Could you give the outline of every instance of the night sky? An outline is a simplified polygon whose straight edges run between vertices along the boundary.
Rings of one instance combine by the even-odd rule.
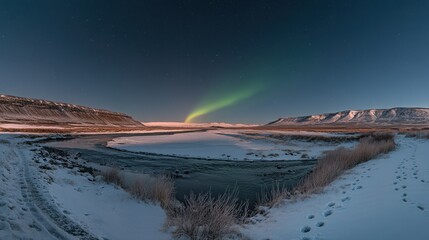
[[[40,1],[0,0],[0,93],[68,102],[127,113],[142,121],[184,121],[190,114],[197,117],[192,121],[214,121],[256,123],[265,123],[282,117],[357,109],[411,106],[429,107],[429,1],[324,0],[306,1],[270,0],[222,1],[188,0],[146,0],[142,1],[76,0],[72,1],[46,0]]]

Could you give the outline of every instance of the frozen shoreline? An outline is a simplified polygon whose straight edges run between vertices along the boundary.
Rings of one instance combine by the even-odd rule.
[[[334,149],[341,146],[347,147],[351,147],[355,144],[351,142],[335,144],[316,142],[306,142],[293,140],[283,141],[273,139],[267,136],[258,136],[246,135],[246,133],[261,133],[257,131],[212,130],[212,131],[189,133],[180,133],[169,135],[120,137],[108,142],[107,146],[113,148],[134,152],[140,152],[172,156],[222,160],[246,160],[253,161],[276,160],[300,160],[315,159],[321,155],[324,151]],[[293,132],[287,133],[274,131],[270,133],[287,135],[296,134],[301,134],[309,137],[312,133],[302,132]],[[324,135],[317,132],[317,136]],[[327,136],[332,136],[329,134],[323,134]]]

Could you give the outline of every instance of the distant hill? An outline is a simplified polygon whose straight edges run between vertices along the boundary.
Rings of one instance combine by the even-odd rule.
[[[269,126],[342,126],[351,125],[374,126],[403,125],[429,125],[429,108],[393,108],[389,109],[379,109],[357,110],[352,110],[330,113],[298,117],[293,117],[281,118],[266,125]]]
[[[143,122],[144,125],[150,127],[159,127],[180,128],[238,128],[255,127],[259,125],[241,124],[235,124],[218,122],[202,123],[194,123],[174,122]]]
[[[105,127],[140,127],[144,125],[135,120],[131,117],[125,114],[71,104],[50,101],[38,99],[26,98],[4,95],[0,95],[0,124],[9,126],[22,125],[38,126],[73,127],[98,126]]]

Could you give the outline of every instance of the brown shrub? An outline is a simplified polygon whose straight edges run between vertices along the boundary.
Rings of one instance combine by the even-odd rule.
[[[395,148],[394,136],[389,134],[378,134],[363,138],[359,142],[359,143],[355,149],[347,149],[342,147],[332,151],[327,152],[317,163],[312,173],[309,174],[296,189],[299,193],[303,193],[307,194],[319,191],[333,181],[345,171],[359,164],[367,161],[378,156],[378,155],[387,153]]]
[[[185,201],[182,206],[170,209],[170,217],[171,225],[175,225],[176,229],[173,234],[178,238],[185,237],[191,239],[219,239],[235,232],[231,227],[241,219],[240,215],[243,214],[241,210],[246,204],[240,204],[238,200],[238,192],[234,190],[225,192],[217,197],[213,197],[210,193],[200,194],[197,195],[192,193],[188,196],[185,197]]]
[[[285,199],[290,198],[291,194],[288,189],[284,186],[280,186],[280,185],[281,184],[277,183],[269,189],[267,188],[261,190],[261,194],[258,196],[257,201],[257,206],[263,206],[274,207],[282,203]]]
[[[165,177],[146,177],[140,176],[135,178],[131,185],[127,186],[125,189],[135,197],[139,199],[144,201],[159,202],[161,206],[166,207],[172,202],[174,198],[174,194],[175,190],[173,181],[169,178]]]
[[[112,183],[118,186],[122,186],[123,181],[118,169],[114,167],[109,167],[101,171],[101,175],[106,182],[108,183]]]
[[[173,181],[170,178],[162,176],[151,176],[137,175],[139,176],[132,175],[128,176],[120,173],[118,169],[113,167],[109,167],[102,171],[101,170],[101,175],[106,183],[112,183],[123,188],[126,191],[138,199],[143,201],[147,201],[155,203],[160,203],[162,207],[167,207],[170,203],[174,201],[174,194],[175,190]]]
[[[162,177],[157,177],[155,180],[153,195],[153,201],[157,201],[161,203],[161,206],[167,206],[171,204],[174,200],[174,196],[175,190],[174,183],[171,178],[169,178],[164,176]]]

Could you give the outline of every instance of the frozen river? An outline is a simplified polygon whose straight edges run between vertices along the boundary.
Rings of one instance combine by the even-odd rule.
[[[253,203],[263,187],[270,187],[277,182],[287,187],[292,187],[304,176],[310,171],[316,160],[306,160],[284,161],[275,160],[255,161],[235,161],[160,155],[152,153],[138,153],[114,149],[107,147],[107,143],[115,138],[125,137],[130,137],[130,134],[111,134],[109,135],[96,135],[76,136],[68,140],[51,142],[47,144],[48,146],[67,151],[71,154],[81,153],[81,158],[93,164],[97,164],[111,166],[115,166],[127,171],[151,174],[165,174],[173,176],[177,192],[176,197],[181,201],[184,195],[192,191],[197,193],[210,191],[215,194],[223,192],[228,188],[237,187],[239,191],[239,196],[241,200],[248,200]],[[135,134],[132,136],[142,136],[142,134]]]

